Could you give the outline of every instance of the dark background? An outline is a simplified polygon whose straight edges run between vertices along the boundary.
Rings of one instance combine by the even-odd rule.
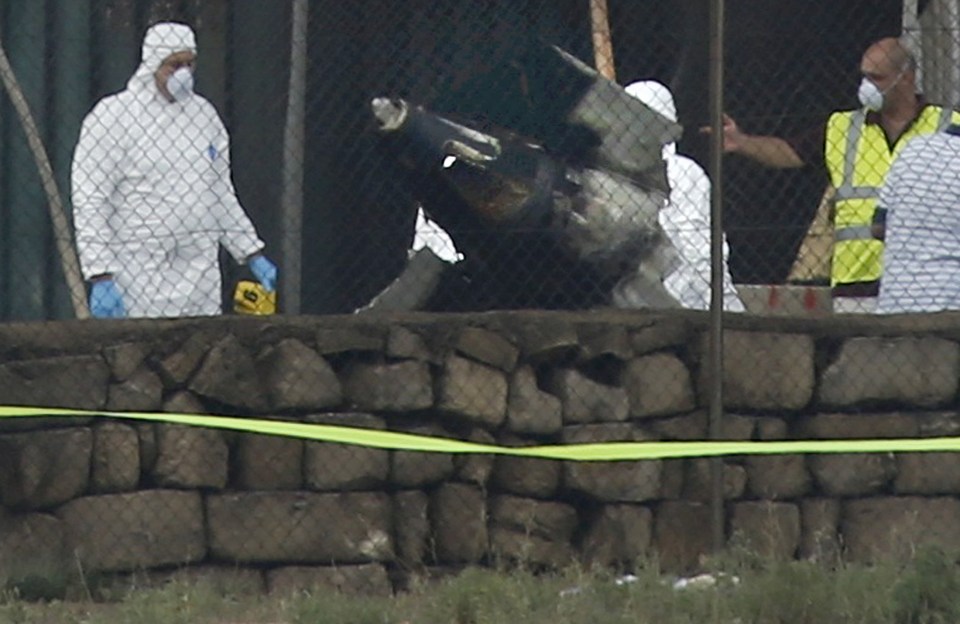
[[[445,112],[492,111],[491,116],[508,117],[513,103],[504,97],[517,77],[509,62],[520,45],[534,37],[559,45],[592,65],[588,0],[505,0],[436,2],[425,0],[312,0],[310,16],[305,188],[303,309],[304,313],[346,312],[367,301],[397,274],[404,260],[413,221],[409,200],[396,184],[391,163],[371,139],[368,100],[377,95],[401,96]],[[83,116],[101,95],[121,89],[139,61],[139,46],[145,26],[162,18],[186,21],[197,29],[199,41],[198,89],[218,106],[233,136],[234,175],[238,193],[275,257],[279,257],[282,137],[289,63],[290,3],[255,0],[48,0],[0,0],[3,42],[39,122],[63,193],[67,193],[70,157]],[[735,0],[727,3],[725,108],[747,132],[793,134],[824,122],[829,110],[855,106],[859,58],[866,46],[878,37],[899,34],[902,2],[891,0]],[[618,82],[655,78],[673,87],[686,131],[679,148],[704,164],[708,142],[695,130],[708,121],[708,0],[609,0]],[[0,319],[62,318],[71,316],[35,167],[8,99],[2,97],[0,111]],[[826,181],[819,168],[775,173],[731,157],[725,161],[725,227],[732,250],[730,265],[736,282],[782,283]]]

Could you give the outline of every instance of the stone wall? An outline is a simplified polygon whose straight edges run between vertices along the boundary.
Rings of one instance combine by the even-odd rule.
[[[0,420],[0,582],[34,576],[152,574],[226,575],[274,592],[320,585],[387,593],[417,572],[507,561],[550,567],[575,561],[620,567],[654,554],[667,572],[692,572],[710,547],[710,460],[700,459],[604,463],[575,463],[500,456],[414,453],[103,417],[50,417]],[[476,315],[129,321],[0,325],[0,405],[33,405],[121,411],[201,412],[392,430],[510,445],[707,438],[706,313],[611,313],[504,313]],[[960,377],[960,317],[777,319],[733,315],[726,319],[723,436],[739,440],[914,437],[958,435],[957,388]],[[960,454],[910,454],[745,456],[724,459],[725,535],[767,557],[863,561],[900,556],[925,541],[960,551]]]

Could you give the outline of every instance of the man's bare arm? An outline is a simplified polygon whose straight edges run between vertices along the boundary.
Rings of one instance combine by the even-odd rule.
[[[765,166],[773,168],[801,168],[805,163],[789,143],[781,138],[773,136],[750,135],[741,131],[735,121],[729,115],[724,115],[723,138],[723,148],[725,152],[739,154],[751,159]],[[712,128],[702,127],[700,131],[710,135]]]

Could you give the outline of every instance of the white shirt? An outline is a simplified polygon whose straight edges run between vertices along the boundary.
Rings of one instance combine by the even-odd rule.
[[[887,209],[886,240],[884,255],[884,270],[878,298],[877,313],[930,312],[960,308],[960,137],[942,133],[914,138],[904,148],[892,165],[880,194],[879,207]]]

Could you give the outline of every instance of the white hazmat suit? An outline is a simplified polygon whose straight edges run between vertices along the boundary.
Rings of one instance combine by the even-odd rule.
[[[170,54],[196,50],[194,34],[188,26],[165,22],[149,28],[144,39],[141,64],[122,92],[103,98],[85,118],[72,165],[72,197],[78,248],[84,278],[111,273],[130,317],[170,317],[220,314],[221,308],[221,280],[218,259],[219,243],[241,264],[265,246],[237,199],[232,182],[228,134],[213,104],[194,92],[172,103],[161,94],[155,82],[155,72]]]
[[[664,287],[685,308],[708,310],[710,305],[711,264],[710,255],[710,205],[711,183],[705,172],[694,160],[676,153],[676,145],[672,143],[663,147],[663,157],[666,163],[670,194],[667,204],[659,213],[659,223],[676,248],[678,259],[664,277]],[[628,85],[625,90],[655,111],[672,121],[677,122],[677,114],[673,96],[667,87],[656,81],[639,81]],[[724,266],[723,285],[723,303],[725,311],[743,311],[744,307],[734,286],[727,265],[728,247],[725,239],[723,245]],[[631,294],[628,287],[619,289],[614,293],[614,300],[618,307],[630,307]]]
[[[415,236],[410,252],[415,252],[427,247],[438,257],[448,263],[456,263],[464,257],[458,251],[453,241],[447,232],[437,223],[426,216],[422,208],[418,208],[415,229]]]

